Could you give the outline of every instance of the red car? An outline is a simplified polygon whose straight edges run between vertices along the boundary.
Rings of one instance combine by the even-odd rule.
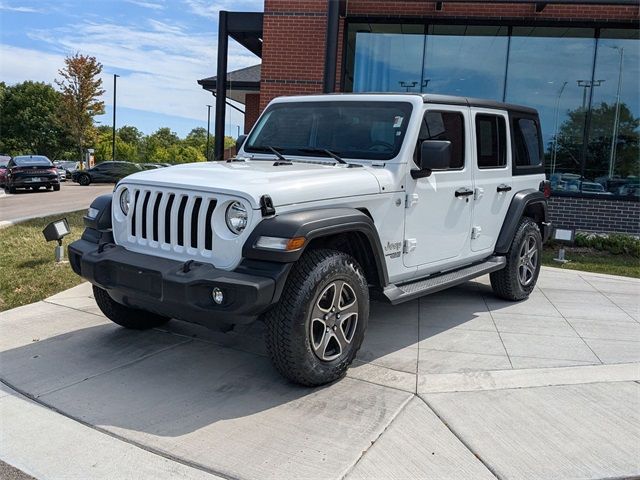
[[[7,175],[7,165],[11,158],[10,156],[2,154],[0,154],[0,188],[2,188],[6,185]]]

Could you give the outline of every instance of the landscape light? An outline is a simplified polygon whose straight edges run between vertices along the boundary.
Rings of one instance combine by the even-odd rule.
[[[43,229],[43,234],[47,242],[56,241],[59,243],[55,248],[55,256],[56,262],[61,263],[64,259],[64,250],[62,244],[63,238],[70,233],[70,228],[67,219],[63,218],[64,219],[57,220],[50,223]]]
[[[575,237],[575,231],[570,229],[562,229],[556,228],[553,232],[552,239],[557,242],[561,243],[559,250],[558,257],[553,259],[555,261],[562,264],[567,263],[570,261],[565,258],[565,247],[561,244],[573,244]]]

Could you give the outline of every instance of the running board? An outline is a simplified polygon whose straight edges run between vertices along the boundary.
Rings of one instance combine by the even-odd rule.
[[[424,295],[431,294],[465,282],[482,275],[502,269],[506,264],[506,258],[502,256],[493,256],[483,262],[459,269],[439,274],[410,283],[406,283],[401,285],[390,285],[385,288],[383,292],[389,301],[394,305],[414,299]]]

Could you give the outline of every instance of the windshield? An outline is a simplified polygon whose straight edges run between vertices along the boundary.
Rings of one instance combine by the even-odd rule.
[[[52,166],[52,162],[45,156],[39,156],[33,155],[35,156],[18,156],[13,158],[14,163],[18,166]]]
[[[260,152],[273,153],[271,147],[284,155],[311,156],[330,156],[326,151],[345,158],[380,160],[389,160],[397,155],[401,147],[413,106],[407,102],[373,101],[369,102],[357,101],[323,101],[321,102],[277,103],[267,109],[252,132],[244,147],[245,152]]]

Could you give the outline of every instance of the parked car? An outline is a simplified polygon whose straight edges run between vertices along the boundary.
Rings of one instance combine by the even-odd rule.
[[[165,168],[169,164],[155,163],[141,163],[140,166],[145,170],[152,170],[161,168]]]
[[[540,270],[543,242],[552,231],[547,210],[548,183],[545,179],[540,122],[535,109],[492,101],[434,95],[344,94],[273,99],[246,139],[238,139],[238,155],[233,161],[192,163],[134,174],[119,182],[113,193],[96,198],[87,213],[83,237],[69,246],[69,260],[74,271],[92,283],[95,300],[106,317],[125,328],[150,329],[175,318],[210,325],[247,324],[261,317],[266,323],[267,350],[276,369],[289,380],[307,386],[321,385],[342,377],[360,349],[368,322],[370,288],[395,305],[489,274],[493,291],[498,297],[512,301],[524,300],[533,292]]]
[[[67,172],[64,168],[60,166],[56,166],[56,168],[59,178],[60,182],[65,182],[67,178]]]
[[[0,154],[0,188],[4,188],[4,187],[6,183],[7,171],[7,165],[10,160],[11,160],[11,156],[3,154]]]
[[[72,173],[72,180],[77,183],[84,186],[94,183],[115,183],[127,176],[143,170],[139,164],[130,162],[120,161],[106,161],[98,164],[92,168],[85,170],[78,170]]]
[[[64,160],[57,160],[59,161],[54,161],[54,165],[56,165],[56,167],[61,167],[65,170],[68,177],[71,177],[72,173],[80,168],[80,162]]]
[[[56,191],[60,191],[60,180],[56,169],[53,164],[46,156],[34,155],[14,156],[7,164],[7,177],[5,189],[11,193],[15,193],[17,189],[31,189],[35,191],[43,187]]]

